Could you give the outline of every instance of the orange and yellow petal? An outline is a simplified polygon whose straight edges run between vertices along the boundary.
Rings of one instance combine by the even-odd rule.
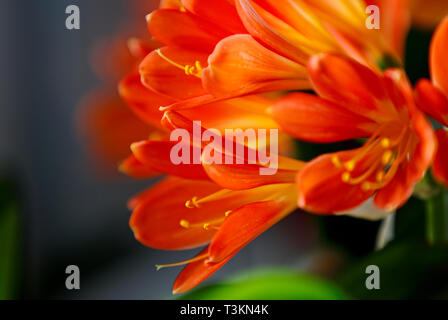
[[[416,100],[418,107],[443,125],[448,126],[448,98],[437,88],[427,79],[421,79],[416,86]]]
[[[200,161],[194,161],[194,154],[200,154],[200,150],[195,150],[196,147],[190,145],[189,142],[165,141],[153,141],[147,140],[131,144],[131,148],[134,155],[140,162],[149,167],[160,172],[188,179],[199,180],[209,180],[208,176],[205,172],[203,167],[200,163]],[[185,145],[181,152],[188,151],[189,154],[186,163],[173,164],[171,153],[179,143],[185,143]],[[177,154],[175,155],[181,157],[182,155]]]
[[[446,53],[448,49],[448,16],[441,22],[434,35],[431,43],[430,52],[430,66],[431,76],[434,83],[445,95],[448,95],[448,63],[446,59]]]
[[[297,177],[297,183],[299,192],[298,201],[298,207],[318,214],[327,214],[348,211],[357,207],[373,195],[374,191],[370,189],[365,190],[361,184],[353,184],[347,183],[350,178],[347,174],[347,169],[334,163],[336,158],[341,162],[345,162],[353,158],[356,154],[356,150],[344,151],[332,154],[326,154],[318,157],[306,165],[299,173]],[[357,172],[353,172],[352,175],[357,175]]]
[[[296,206],[293,197],[289,196],[287,188],[284,195],[275,200],[252,203],[242,207],[232,212],[220,227],[209,246],[209,253],[208,262],[217,263],[225,259],[239,250],[294,210]]]
[[[270,110],[272,117],[280,126],[283,130],[297,138],[308,141],[325,143],[345,140],[349,139],[366,137],[370,135],[376,126],[374,122],[370,119],[354,113],[348,109],[342,107],[337,104],[310,94],[300,93],[292,93],[278,100]]]
[[[134,155],[130,155],[120,164],[119,168],[120,172],[121,172],[131,177],[138,179],[146,179],[155,177],[161,174],[160,172],[152,168],[145,165],[141,162],[137,160],[137,159]]]
[[[208,61],[209,65],[203,72],[203,84],[205,89],[213,95],[218,96],[234,97],[251,93],[289,90],[310,88],[306,75],[306,68],[265,48],[249,35],[234,35],[220,41]]]

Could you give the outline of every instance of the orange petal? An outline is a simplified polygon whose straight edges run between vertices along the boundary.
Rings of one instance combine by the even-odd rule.
[[[197,62],[205,68],[208,55],[203,53],[174,47],[164,47],[154,51],[143,60],[140,65],[141,82],[148,88],[158,93],[174,99],[185,99],[203,95],[205,93],[201,83],[201,78],[193,75],[186,75],[185,66],[196,66]]]
[[[222,204],[214,203],[214,207],[209,204],[205,204],[198,208],[189,209],[185,205],[186,201],[196,196],[203,197],[219,190],[219,187],[210,182],[200,181],[192,181],[175,178],[167,178],[132,200],[129,205],[135,208],[130,219],[130,226],[134,233],[137,240],[143,244],[152,248],[167,250],[178,250],[194,248],[205,244],[209,242],[215,231],[202,228],[185,228],[180,225],[180,220],[187,219],[192,223],[199,223],[206,221],[223,217],[226,209]]]
[[[364,66],[353,60],[334,54],[321,54],[311,57],[308,66],[309,76],[314,88],[320,96],[336,103],[348,109],[354,113],[374,119],[378,119],[384,112],[385,101],[388,97],[382,78],[368,67]]]
[[[416,86],[416,100],[418,107],[445,126],[448,126],[448,98],[437,88],[427,79],[421,79]]]
[[[294,210],[295,206],[294,199],[288,198],[288,200],[276,200],[252,203],[242,207],[232,212],[226,219],[220,227],[209,246],[209,256],[208,261],[214,263],[219,262],[238,251],[247,244],[272,226]]]
[[[126,102],[134,113],[142,120],[158,128],[162,128],[160,123],[163,113],[159,111],[159,106],[170,104],[173,100],[162,96],[150,90],[142,85],[140,76],[138,72],[134,72],[123,78],[119,85],[119,91],[120,95]]]
[[[422,179],[432,163],[437,147],[437,143],[433,128],[431,124],[422,112],[417,109],[408,108],[412,111],[411,116],[412,127],[417,138],[417,142],[412,154],[410,156],[410,160],[407,166],[409,181],[413,183],[417,182]]]
[[[448,16],[441,22],[434,35],[431,43],[430,52],[430,67],[432,79],[436,86],[440,89],[448,96],[448,63],[446,59],[446,53],[448,50]]]
[[[396,56],[403,58],[404,54],[404,48],[406,37],[410,27],[411,19],[410,7],[411,5],[410,0],[397,0],[393,1],[387,0],[378,0],[374,1],[370,0],[366,4],[373,4],[379,7],[381,14],[381,31],[383,39],[387,42],[389,48],[391,48]]]
[[[401,165],[394,177],[386,186],[380,189],[377,193],[374,198],[374,202],[376,206],[384,210],[388,211],[392,211],[403,205],[410,197],[412,195],[413,189],[415,182],[411,181],[407,170],[405,165]]]
[[[116,169],[118,163],[128,156],[129,152],[129,147],[132,142],[144,139],[149,136],[154,129],[143,122],[134,115],[116,93],[115,91],[110,92],[101,90],[98,90],[86,97],[82,102],[77,121],[86,143],[91,151],[97,158],[101,165],[101,169],[115,173]]]
[[[310,94],[300,93],[292,93],[278,100],[276,104],[270,109],[271,114],[275,121],[277,121],[283,130],[297,138],[308,141],[325,143],[369,136],[371,132],[375,129],[375,123],[369,119],[354,113],[347,109],[341,107],[337,104]]]
[[[436,133],[437,138],[438,142],[438,150],[435,157],[432,171],[433,175],[436,179],[438,181],[442,184],[448,187],[448,131],[443,129],[439,129]]]
[[[246,31],[237,13],[233,0],[228,1],[216,0],[181,0],[185,8],[189,11],[204,19],[217,25],[231,33],[236,34],[245,33]]]
[[[149,167],[138,161],[134,155],[131,155],[123,161],[119,166],[119,170],[127,175],[137,179],[145,179],[154,177],[160,175],[160,172]]]
[[[356,154],[356,150],[350,151],[344,151],[336,153],[323,155],[313,160],[300,171],[297,178],[297,182],[299,193],[298,203],[299,207],[310,211],[314,213],[325,214],[348,211],[355,208],[372,196],[373,190],[363,190],[360,184],[350,184],[342,181],[342,175],[346,170],[342,167],[338,167],[332,162],[335,155],[343,162],[350,160]],[[356,168],[353,172],[354,176],[357,176]]]
[[[204,88],[213,95],[228,97],[260,92],[305,89],[309,87],[306,74],[306,68],[265,48],[249,35],[234,35],[221,40],[216,47],[214,52],[209,58],[209,66],[204,70],[202,75]]]
[[[190,153],[189,164],[180,163],[179,165],[174,164],[171,158],[171,150],[180,142],[174,141],[151,141],[147,140],[132,144],[131,148],[134,155],[139,161],[157,171],[188,179],[199,180],[207,180],[209,179],[202,166],[198,160],[196,165],[193,160],[193,156],[195,153],[200,154],[200,151],[194,151],[194,147],[189,145],[187,147]]]
[[[233,254],[215,264],[206,263],[206,258],[190,263],[186,266],[178,276],[173,286],[173,294],[178,294],[186,292],[194,288],[213,274],[232,258],[234,254]],[[199,257],[208,253],[208,247],[201,252],[196,256]]]
[[[178,10],[159,9],[147,16],[148,29],[152,36],[162,43],[169,46],[177,46],[183,48],[200,51],[211,52],[218,41],[223,38],[231,34],[222,29],[218,25],[208,22],[200,17],[188,12],[182,12]]]

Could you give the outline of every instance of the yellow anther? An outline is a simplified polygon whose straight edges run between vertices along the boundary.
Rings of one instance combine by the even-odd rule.
[[[387,150],[383,155],[382,157],[382,161],[383,165],[387,165],[390,161],[393,155],[392,151],[391,150]]]
[[[355,167],[356,164],[355,161],[351,160],[349,161],[344,164],[345,168],[349,171],[353,171]]]
[[[209,230],[210,224],[211,223],[204,223],[203,226],[204,231],[205,230]]]
[[[371,184],[368,182],[363,182],[361,188],[365,191],[367,191],[371,189]]]
[[[185,206],[190,209],[197,208],[199,208],[198,199],[197,197],[193,197],[191,200],[187,200],[185,203]]]
[[[179,224],[184,228],[188,229],[190,227],[190,223],[186,220],[182,219],[184,220],[181,220]]]
[[[228,217],[232,212],[232,210],[229,210],[225,212],[225,216]]]
[[[333,156],[332,159],[331,158],[333,164],[338,168],[342,166],[342,165],[338,157],[339,156]]]
[[[378,171],[376,175],[376,178],[377,182],[382,182],[384,178],[384,171]]]
[[[347,182],[349,181],[351,177],[349,172],[344,172],[341,177],[341,178],[343,182]]]
[[[388,147],[389,149],[390,144],[390,140],[387,138],[383,138],[381,141],[381,145],[382,147],[387,149]]]
[[[185,74],[187,75],[191,75],[195,76],[200,77],[202,72],[202,67],[199,61],[196,61],[194,66],[190,65],[186,65],[184,68]]]

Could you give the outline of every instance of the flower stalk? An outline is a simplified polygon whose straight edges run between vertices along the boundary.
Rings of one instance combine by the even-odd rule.
[[[432,246],[437,245],[448,244],[448,208],[444,190],[441,187],[438,192],[437,192],[426,200],[426,235],[428,243]]]

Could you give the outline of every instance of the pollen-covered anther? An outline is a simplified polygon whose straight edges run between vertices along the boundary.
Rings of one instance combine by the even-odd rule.
[[[225,212],[225,216],[228,217],[232,212],[232,210],[229,210]]]
[[[338,156],[334,155],[336,156],[333,156],[331,160],[332,162],[335,166],[335,167],[340,168],[342,165],[340,161]]]
[[[387,138],[383,138],[381,141],[381,146],[386,149],[390,147],[390,140]]]
[[[393,154],[391,150],[387,150],[387,151],[383,153],[382,157],[382,161],[383,165],[385,165],[389,164],[389,163],[392,158]]]
[[[362,190],[367,191],[371,189],[371,183],[366,181],[364,182],[363,182],[361,186]]]
[[[185,202],[185,206],[190,209],[197,208],[201,207],[200,206],[198,202],[198,197],[194,197],[190,200],[188,200]]]
[[[199,61],[196,61],[194,66],[190,65],[186,65],[184,68],[185,74],[187,75],[191,75],[195,76],[200,77],[203,69]]]
[[[376,175],[376,178],[377,182],[382,182],[383,180],[385,175],[384,171],[380,170],[382,171],[378,171]]]
[[[356,165],[356,162],[353,160],[351,160],[349,161],[344,164],[345,168],[349,171],[353,171]]]
[[[180,226],[181,226],[186,229],[190,228],[190,223],[186,220],[183,219],[179,222]]]
[[[344,172],[341,177],[342,181],[345,182],[349,182],[351,177],[350,173],[348,172]]]

